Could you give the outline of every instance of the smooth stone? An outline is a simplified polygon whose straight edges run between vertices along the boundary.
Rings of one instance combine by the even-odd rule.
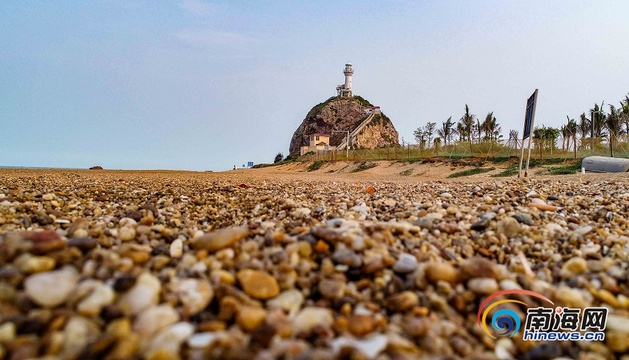
[[[274,297],[279,294],[279,286],[277,281],[274,277],[263,271],[247,269],[242,269],[237,274],[237,278],[244,292],[248,295],[261,300],[266,300]]]
[[[289,289],[281,293],[276,297],[266,302],[268,308],[278,308],[286,311],[292,316],[298,312],[302,305],[305,299],[303,294],[299,290],[295,289]]]
[[[531,215],[526,213],[518,212],[519,213],[515,213],[512,217],[516,219],[519,223],[531,226],[532,224],[533,226],[534,222]]]
[[[117,303],[120,309],[127,314],[134,315],[158,303],[161,287],[161,282],[154,276],[148,273],[142,273],[137,279],[134,285],[125,293],[120,296]]]
[[[266,313],[265,310],[259,307],[245,305],[240,308],[236,317],[236,323],[243,329],[247,331],[251,331],[255,329],[263,323],[266,317]]]
[[[207,280],[190,278],[172,282],[172,288],[178,295],[183,307],[183,313],[186,317],[195,315],[204,310],[210,303],[214,295],[213,289],[210,283]]]
[[[121,241],[129,241],[134,240],[136,235],[136,230],[132,227],[128,226],[124,226],[119,229],[118,236]]]
[[[588,265],[586,260],[582,258],[578,257],[573,257],[564,263],[562,267],[563,270],[566,271],[571,274],[576,275],[584,273],[588,269]]]
[[[563,232],[563,228],[561,225],[554,223],[547,223],[545,227],[551,232]]]
[[[496,231],[498,234],[502,234],[509,238],[515,237],[519,234],[521,230],[521,226],[519,222],[515,219],[511,217],[507,217],[498,222]]]
[[[403,292],[395,294],[389,297],[386,301],[386,307],[392,311],[405,311],[410,309],[415,306],[419,305],[419,299],[418,295],[414,292],[410,291],[403,291]]]
[[[417,268],[418,264],[417,258],[413,255],[405,253],[402,253],[398,258],[396,262],[393,267],[393,270],[398,273],[404,274],[412,272]]]
[[[15,338],[17,333],[17,329],[15,323],[11,322],[6,322],[0,325],[0,343],[7,343],[13,341]]]
[[[76,288],[79,278],[78,272],[72,266],[67,266],[59,270],[34,274],[27,277],[24,281],[24,286],[26,294],[32,301],[41,306],[46,307],[55,307],[65,302]]]
[[[99,333],[100,329],[95,322],[81,316],[72,316],[68,321],[63,331],[63,340],[62,351],[59,357],[65,359],[77,358],[77,356],[83,348],[87,345],[88,341]]]
[[[346,285],[343,281],[334,279],[324,279],[320,281],[318,287],[319,291],[323,296],[324,298],[331,299],[340,299],[344,294]]]
[[[337,338],[332,341],[331,345],[334,353],[338,354],[342,348],[349,347],[356,349],[369,359],[375,359],[387,347],[388,341],[386,335],[376,334],[367,338],[358,340],[350,337],[342,336]]]
[[[31,274],[44,272],[49,271],[54,269],[56,265],[56,261],[54,258],[47,256],[36,256],[25,253],[15,259],[14,264],[19,271],[26,274]]]
[[[237,242],[247,237],[249,233],[248,229],[245,227],[230,227],[232,228],[219,229],[193,239],[191,242],[196,250],[203,249],[209,252],[214,252],[231,246]]]
[[[185,322],[178,322],[162,330],[153,337],[146,351],[146,355],[147,353],[149,358],[152,353],[165,350],[174,354],[178,354],[182,343],[188,339],[194,332],[194,327],[192,324]]]
[[[441,193],[440,196],[440,197],[444,198],[448,198],[448,199],[453,197],[453,195],[452,194],[448,192],[443,192],[445,193]]]
[[[611,330],[629,335],[629,316],[624,316],[620,315],[610,314],[609,316],[608,314],[606,329]]]
[[[458,270],[448,263],[442,262],[431,262],[426,265],[425,272],[426,278],[433,283],[435,283],[441,280],[454,284],[458,283],[459,274]]]
[[[573,233],[577,236],[583,236],[591,232],[594,228],[591,226],[587,225],[579,228],[575,230],[574,231]]]
[[[376,326],[375,321],[371,315],[359,314],[352,314],[348,319],[348,329],[354,336],[361,337],[373,332]]]
[[[489,295],[498,291],[499,287],[497,281],[492,278],[475,278],[469,280],[467,284],[468,289],[478,294],[483,295]]]
[[[196,333],[190,337],[187,341],[187,345],[192,349],[201,349],[206,348],[211,345],[211,344],[220,337],[214,332],[202,332],[200,333]]]
[[[83,234],[78,233],[81,231],[86,231],[83,229],[79,229],[74,233],[75,237],[68,240],[67,245],[71,247],[75,247],[79,249],[85,253],[97,247],[98,245],[98,240],[87,236],[87,232]],[[86,235],[80,237],[77,235]]]
[[[292,212],[292,216],[298,218],[306,217],[310,215],[311,211],[309,208],[301,207],[302,208],[297,208]]]
[[[330,310],[325,308],[311,307],[306,307],[297,314],[293,320],[293,330],[294,334],[309,333],[311,329],[318,326],[329,328],[333,325],[333,318]]]
[[[467,260],[462,263],[459,271],[460,277],[463,280],[474,278],[492,278],[498,280],[503,279],[503,275],[498,265],[491,261],[485,258],[479,256],[475,256]]]
[[[133,324],[133,330],[137,333],[144,337],[150,336],[179,321],[179,314],[171,305],[160,305],[158,306],[154,306],[140,312]]]
[[[93,317],[98,315],[104,307],[113,303],[115,297],[115,293],[112,287],[98,281],[89,295],[82,300],[80,302],[77,306],[77,312],[84,316]]]
[[[175,239],[171,244],[169,250],[170,256],[173,258],[180,258],[183,254],[183,241],[180,239]]]
[[[532,204],[539,204],[546,205],[546,202],[540,198],[532,198],[531,201]]]

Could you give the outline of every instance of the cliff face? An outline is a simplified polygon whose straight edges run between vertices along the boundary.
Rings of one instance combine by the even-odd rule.
[[[316,133],[330,134],[330,145],[335,146],[339,145],[347,135],[345,131],[355,131],[369,116],[365,110],[371,107],[370,103],[358,96],[350,98],[332,97],[325,102],[317,105],[310,110],[301,124],[294,133],[289,148],[291,154],[299,153],[300,147],[308,145],[308,135]],[[373,149],[374,148],[399,145],[398,134],[390,120],[383,114],[376,114],[366,126],[354,137],[350,143],[353,147]]]

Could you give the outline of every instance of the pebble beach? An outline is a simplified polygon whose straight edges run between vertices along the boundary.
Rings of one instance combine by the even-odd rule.
[[[486,177],[419,181],[388,179],[367,174],[339,177],[332,174],[280,173],[262,169],[216,173],[163,171],[49,170],[0,169],[0,359],[493,359],[629,359],[629,178],[624,174],[597,174],[499,179]],[[489,295],[508,289],[525,289],[544,295],[557,305],[577,308],[602,307],[609,308],[604,341],[524,341],[521,332],[512,337],[489,336],[477,323],[478,308]],[[517,298],[530,305],[543,305],[535,298],[522,295]],[[524,317],[526,309],[510,303],[512,309]]]

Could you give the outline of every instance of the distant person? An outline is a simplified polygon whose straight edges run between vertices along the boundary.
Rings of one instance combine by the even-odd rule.
[[[233,168],[233,170],[236,170],[236,165],[234,165]]]

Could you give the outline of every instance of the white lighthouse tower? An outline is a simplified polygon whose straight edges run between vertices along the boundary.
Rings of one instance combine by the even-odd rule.
[[[338,85],[337,88],[337,95],[343,97],[351,97],[353,96],[352,89],[352,80],[353,70],[352,65],[351,63],[347,63],[344,70],[345,80],[344,84]]]

